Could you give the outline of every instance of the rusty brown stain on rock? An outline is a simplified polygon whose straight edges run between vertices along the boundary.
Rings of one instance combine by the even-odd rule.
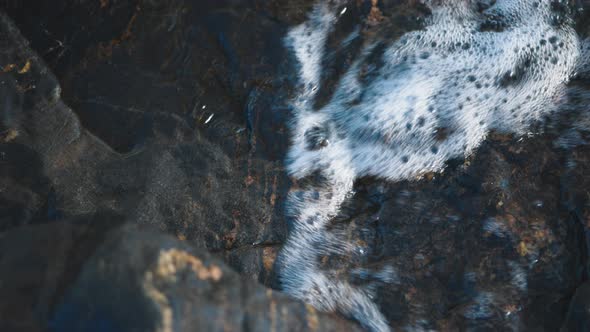
[[[307,324],[309,329],[315,332],[318,328],[319,323],[317,311],[313,306],[309,304],[305,304],[307,314],[306,315]]]
[[[136,6],[136,10],[135,12],[128,23],[125,30],[119,39],[122,41],[130,39],[132,34],[131,31],[134,24],[137,18],[138,14],[141,10],[141,9],[138,4],[138,6]]]
[[[167,296],[154,285],[154,276],[152,272],[148,271],[145,275],[143,282],[143,287],[145,291],[147,296],[153,301],[155,305],[159,307],[161,314],[160,324],[156,330],[158,332],[171,332],[173,327],[173,315],[172,308],[168,299]]]
[[[527,244],[523,241],[521,241],[518,245],[517,249],[518,253],[522,256],[526,256],[528,253],[529,252]]]
[[[422,178],[425,179],[425,180],[430,182],[431,181],[435,178],[436,174],[437,173],[432,172],[428,172],[423,174],[422,173]]]
[[[550,240],[550,235],[548,231],[549,230],[543,229],[541,230],[536,230],[533,235],[534,236],[536,240],[540,241],[545,242],[548,240]]]
[[[234,245],[238,235],[240,228],[240,220],[241,212],[238,210],[233,209],[232,214],[232,221],[234,225],[234,227],[228,232],[223,235],[223,239],[226,243],[224,245],[226,249],[231,249]]]
[[[263,265],[266,271],[271,271],[273,267],[274,263],[276,259],[277,253],[272,247],[265,247],[263,250],[262,255]]]
[[[9,64],[5,66],[4,65],[3,72],[5,73],[9,72],[16,68],[16,64]]]
[[[492,140],[497,141],[501,143],[507,143],[513,140],[514,139],[514,135],[512,134],[508,134],[496,132],[493,132],[489,134],[489,138]]]
[[[22,84],[17,84],[16,87],[19,92],[24,93],[29,91],[35,89],[35,85],[31,84],[27,84],[21,85]]]
[[[407,292],[404,293],[404,298],[409,302],[411,302],[414,298],[418,292],[418,290],[414,287],[410,287]]]
[[[98,48],[99,57],[112,57],[113,48],[119,45],[128,40],[132,38],[132,30],[138,15],[141,10],[138,4],[135,12],[132,16],[126,27],[126,28],[123,32],[119,37],[112,40],[107,44],[99,43]]]
[[[371,3],[372,6],[370,12],[368,16],[368,24],[371,25],[376,25],[380,23],[380,22],[384,20],[384,17],[382,13],[378,7],[378,0],[372,0]]]
[[[222,239],[223,239],[225,243],[224,246],[227,249],[231,249],[233,246],[236,240],[237,236],[237,231],[238,233],[237,227],[235,227],[227,233],[223,235]]]
[[[204,280],[208,280],[219,281],[223,275],[221,268],[212,264],[209,267],[205,266],[201,260],[185,251],[177,249],[171,249],[160,252],[157,267],[155,273],[159,278],[175,281],[177,272],[188,269],[192,270],[199,279]]]
[[[253,177],[254,176],[248,175],[245,180],[246,187],[247,186],[249,186],[255,182],[255,178]]]
[[[18,130],[13,128],[11,128],[2,133],[2,136],[4,137],[1,138],[3,142],[9,142],[15,139],[19,134]]]
[[[31,67],[31,61],[29,60],[27,60],[23,67],[18,71],[19,74],[23,74],[28,73]]]

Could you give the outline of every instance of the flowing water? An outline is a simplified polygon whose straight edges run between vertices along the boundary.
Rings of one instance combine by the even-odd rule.
[[[282,253],[281,280],[285,291],[323,310],[340,312],[357,320],[372,331],[389,331],[388,323],[374,302],[375,288],[370,286],[353,286],[348,281],[339,279],[335,272],[320,267],[319,256],[331,253],[354,255],[354,247],[343,235],[328,230],[331,219],[338,215],[341,204],[350,197],[355,179],[370,176],[391,181],[412,180],[425,173],[442,171],[449,160],[473,155],[490,132],[511,133],[517,136],[530,135],[548,119],[555,117],[563,106],[570,78],[588,73],[589,41],[579,37],[573,27],[573,12],[566,4],[545,0],[451,1],[426,1],[430,13],[421,29],[409,32],[394,40],[379,36],[363,39],[359,29],[354,29],[335,47],[344,49],[356,43],[361,45],[324,104],[317,101],[325,73],[328,40],[347,9],[337,2],[318,2],[308,16],[307,21],[290,29],[283,41],[298,62],[299,94],[292,100],[295,117],[292,122],[292,138],[287,160],[288,172],[297,179],[313,177],[312,185],[291,192],[286,204],[294,225]],[[370,273],[377,284],[395,282],[395,270],[386,266]],[[517,270],[515,278],[524,278]]]

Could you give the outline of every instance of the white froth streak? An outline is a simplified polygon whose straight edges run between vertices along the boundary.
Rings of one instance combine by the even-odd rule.
[[[290,31],[285,39],[286,45],[292,49],[301,67],[299,71],[300,82],[304,85],[302,96],[309,96],[314,94],[320,82],[321,65],[325,42],[336,18],[334,14],[329,9],[327,4],[321,2],[313,7],[314,8],[309,16],[309,20],[295,27]]]
[[[294,103],[296,114],[293,126],[294,132],[293,143],[288,156],[293,159],[288,168],[290,175],[300,178],[318,169],[333,170],[339,171],[325,173],[326,183],[319,184],[316,192],[303,191],[291,192],[287,200],[287,206],[293,220],[293,228],[281,254],[281,280],[284,291],[313,305],[323,311],[338,311],[351,315],[373,331],[389,331],[387,323],[375,304],[370,301],[367,291],[356,289],[325,274],[317,266],[318,254],[330,252],[344,254],[351,251],[346,241],[331,237],[325,230],[326,223],[337,213],[340,205],[351,191],[354,174],[349,156],[344,153],[347,149],[342,142],[331,140],[330,146],[341,147],[337,149],[319,150],[309,154],[305,152],[305,132],[312,127],[325,125],[328,119],[322,114],[313,111],[310,105],[320,82],[321,64],[325,42],[335,20],[335,16],[324,3],[318,3],[310,15],[308,21],[292,29],[285,39],[287,46],[292,49],[300,65],[299,76],[303,86],[302,91]],[[315,250],[322,244],[324,250]],[[302,160],[297,156],[305,156]]]

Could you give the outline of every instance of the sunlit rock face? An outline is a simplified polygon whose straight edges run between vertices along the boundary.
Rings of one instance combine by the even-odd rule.
[[[586,73],[587,56],[582,54],[586,48],[574,30],[567,5],[545,0],[537,1],[499,0],[490,2],[474,1],[425,1],[430,13],[422,29],[407,33],[396,40],[381,38],[366,41],[325,103],[317,103],[323,80],[327,40],[347,9],[340,3],[318,2],[307,21],[290,29],[284,40],[299,64],[300,92],[293,101],[295,116],[292,123],[293,137],[287,160],[288,171],[295,179],[315,175],[315,186],[292,191],[287,203],[288,214],[293,220],[293,227],[281,257],[282,284],[286,291],[325,310],[337,310],[358,320],[367,328],[377,331],[389,330],[388,323],[372,300],[376,291],[372,285],[356,287],[319,267],[318,257],[327,253],[354,254],[354,246],[326,228],[350,193],[355,179],[366,175],[393,181],[412,179],[424,173],[441,171],[450,159],[471,155],[491,131],[523,135],[555,113],[564,99],[566,84],[575,73]],[[396,283],[396,270],[386,266],[376,271],[364,272],[376,283]],[[516,264],[512,265],[514,283],[520,288],[527,288],[526,277]],[[338,47],[344,48],[362,38],[359,29],[353,29]],[[486,303],[492,301],[493,295],[482,293],[479,300]],[[475,308],[467,314],[476,317],[481,310]]]

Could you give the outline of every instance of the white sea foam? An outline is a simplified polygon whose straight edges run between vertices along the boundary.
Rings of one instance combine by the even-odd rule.
[[[580,64],[589,62],[588,55],[580,57],[581,44],[567,17],[556,23],[549,0],[500,0],[482,13],[478,11],[475,1],[426,1],[432,12],[423,30],[411,32],[382,49],[380,66],[372,69],[370,81],[360,73],[372,65],[367,58],[378,50],[377,43],[369,44],[343,76],[329,102],[320,109],[314,109],[314,99],[319,87],[326,41],[342,10],[323,2],[317,3],[306,22],[291,29],[284,40],[300,64],[299,77],[302,86],[299,96],[292,102],[296,113],[292,125],[292,143],[287,160],[288,172],[298,179],[318,171],[324,178],[314,189],[293,191],[286,202],[294,227],[281,255],[281,280],[285,291],[312,304],[322,310],[337,310],[360,321],[366,327],[375,331],[389,331],[387,322],[372,300],[371,289],[351,286],[318,266],[318,246],[339,253],[353,252],[351,245],[328,234],[325,228],[351,190],[354,179],[359,176],[370,175],[389,180],[412,179],[424,172],[441,171],[448,160],[473,153],[491,130],[521,134],[556,110],[566,84],[574,72],[585,73]],[[501,29],[486,31],[479,26],[493,17]]]

